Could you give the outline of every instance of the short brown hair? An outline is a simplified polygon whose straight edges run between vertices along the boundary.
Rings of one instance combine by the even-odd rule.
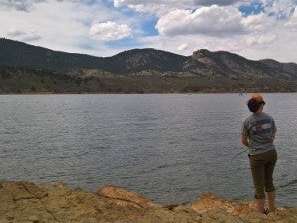
[[[256,96],[252,96],[252,98],[248,100],[247,105],[250,111],[254,113],[258,111],[261,106],[261,105],[265,105],[265,101],[264,101],[262,96],[260,95],[254,95]]]

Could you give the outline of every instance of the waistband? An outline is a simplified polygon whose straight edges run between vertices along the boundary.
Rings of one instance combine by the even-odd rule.
[[[271,151],[275,150],[275,147],[271,147],[269,148],[265,148],[257,149],[249,148],[249,155],[251,156],[265,153]]]

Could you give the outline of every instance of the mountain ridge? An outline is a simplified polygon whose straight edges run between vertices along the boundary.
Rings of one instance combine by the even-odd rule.
[[[164,50],[160,50],[155,48],[149,48],[151,47],[145,48],[135,48],[127,50],[122,51],[111,56],[97,56],[85,53],[67,52],[58,50],[54,50],[46,47],[31,44],[16,40],[0,37],[0,42],[1,40],[10,41],[16,43],[24,44],[25,45],[34,47],[49,50],[58,53],[62,53],[86,56],[88,56],[96,58],[108,58],[116,56],[125,52],[135,51],[142,50],[151,50],[165,52],[172,54],[178,55],[184,57],[191,57],[191,55],[182,55],[168,51]],[[258,60],[250,59],[238,54],[223,50],[211,51],[205,48],[202,48],[195,51],[193,52],[200,51],[208,51],[214,53],[227,53],[239,56],[245,58],[246,60],[253,61],[259,61],[270,60],[275,61],[279,63],[286,64],[297,64],[297,63],[293,62],[282,62],[275,60],[277,59],[269,58],[260,59]]]
[[[25,81],[28,82],[34,75],[34,80],[39,78],[38,82],[42,82],[40,76],[42,72],[47,74],[49,79],[55,79],[54,83],[63,76],[69,78],[68,82],[80,83],[93,78],[83,92],[90,92],[90,84],[94,92],[120,92],[125,88],[124,92],[153,92],[157,93],[168,92],[192,92],[209,91],[213,92],[220,91],[251,91],[256,89],[262,91],[297,91],[297,63],[281,63],[273,59],[251,60],[237,54],[226,51],[210,51],[206,49],[201,49],[194,51],[192,55],[186,56],[151,48],[135,49],[124,51],[109,57],[98,57],[85,54],[70,53],[57,51],[12,40],[0,38],[0,68],[9,73],[8,77],[15,77],[16,69],[21,69],[25,75],[18,75],[17,81],[26,77],[31,77]],[[99,88],[98,82],[105,83]],[[106,89],[102,86],[108,82]],[[32,87],[38,91],[39,87]],[[73,89],[78,88],[73,85]],[[62,87],[59,91],[64,91]],[[5,87],[3,82],[2,89]],[[48,87],[42,86],[43,89]],[[281,86],[277,86],[280,82]]]

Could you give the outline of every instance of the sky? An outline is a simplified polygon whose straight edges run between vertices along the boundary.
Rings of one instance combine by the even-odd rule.
[[[111,56],[122,51],[137,48],[154,48],[184,55],[190,55],[198,49],[208,49],[212,51],[223,50],[239,54],[250,59],[260,59],[269,58],[284,62],[297,62],[297,0],[0,0],[0,36],[55,50],[99,56]]]

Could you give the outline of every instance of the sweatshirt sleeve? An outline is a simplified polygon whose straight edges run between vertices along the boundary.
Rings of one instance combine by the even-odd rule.
[[[248,124],[247,120],[245,120],[242,125],[242,129],[241,131],[242,137],[243,135],[246,139],[248,136]]]
[[[276,127],[274,119],[272,117],[272,123],[273,131],[274,135],[277,131],[277,127]]]

